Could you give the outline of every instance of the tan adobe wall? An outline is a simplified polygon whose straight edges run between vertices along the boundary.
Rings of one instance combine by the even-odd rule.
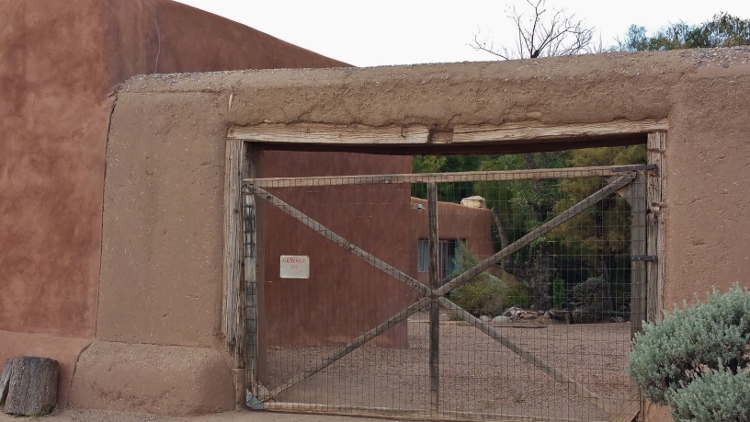
[[[226,130],[232,125],[310,122],[380,126],[419,123],[447,131],[452,125],[536,121],[548,124],[611,122],[617,120],[669,119],[665,200],[662,211],[666,220],[666,276],[662,294],[665,306],[709,289],[713,283],[723,289],[734,281],[750,285],[743,275],[750,270],[744,247],[750,227],[750,209],[742,202],[750,196],[747,134],[750,130],[746,93],[750,88],[750,49],[738,48],[727,50],[595,55],[493,63],[471,63],[350,69],[290,70],[133,78],[119,89],[109,144],[105,208],[104,258],[102,303],[112,304],[101,310],[102,332],[108,339],[146,340],[164,344],[209,345],[215,338],[221,307],[219,286],[205,284],[220,277],[221,243],[221,177]],[[134,321],[137,331],[123,321],[135,312],[144,322]],[[126,279],[132,280],[131,288],[117,287]],[[127,246],[136,248],[132,254],[121,253]]]

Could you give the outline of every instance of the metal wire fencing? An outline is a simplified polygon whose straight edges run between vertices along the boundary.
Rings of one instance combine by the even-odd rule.
[[[644,299],[641,289],[645,275],[638,250],[646,240],[642,205],[644,168],[597,167],[507,172],[272,179],[247,180],[244,194],[254,198],[259,257],[257,289],[253,289],[257,317],[249,326],[257,366],[256,393],[267,409],[387,416],[404,418],[536,420],[608,420],[636,401],[625,367],[632,333]]]

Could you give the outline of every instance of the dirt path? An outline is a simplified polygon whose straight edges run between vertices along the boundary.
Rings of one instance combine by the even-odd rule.
[[[340,417],[324,415],[307,415],[272,412],[228,412],[219,414],[191,417],[170,417],[133,413],[93,410],[66,409],[47,416],[36,419],[46,422],[173,422],[299,422],[382,422],[382,419],[359,418],[349,417]],[[10,416],[0,412],[0,422],[25,422],[34,418]]]

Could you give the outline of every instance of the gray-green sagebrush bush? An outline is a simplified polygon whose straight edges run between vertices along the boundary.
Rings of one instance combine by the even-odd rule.
[[[636,334],[630,355],[628,370],[647,398],[653,402],[670,406],[674,421],[746,421],[750,420],[750,314],[750,292],[735,285],[724,295],[714,289],[703,304],[696,298],[696,304],[692,306],[685,304],[660,321],[644,325],[643,333]]]

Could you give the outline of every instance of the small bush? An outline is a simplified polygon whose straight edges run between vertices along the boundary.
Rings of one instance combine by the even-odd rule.
[[[666,315],[663,320],[645,324],[643,333],[636,334],[630,355],[628,371],[651,402],[670,405],[674,421],[747,421],[750,404],[750,377],[747,372],[750,361],[748,351],[750,344],[750,294],[736,285],[724,295],[715,290],[707,298],[706,302],[690,306],[685,303],[681,309],[676,307],[672,315]],[[727,400],[745,394],[742,398]]]
[[[485,315],[491,316],[498,315],[502,310],[507,290],[507,285],[500,279],[492,275],[487,272],[483,272],[451,292],[451,299],[459,306],[476,316]],[[459,245],[459,250],[456,256],[454,271],[451,275],[452,278],[464,272],[478,263],[479,261],[470,251],[462,241]]]
[[[553,290],[553,307],[557,309],[562,309],[565,305],[566,294],[565,289],[565,283],[558,273],[555,273],[553,280],[552,286]]]
[[[524,309],[529,309],[533,302],[533,300],[530,288],[528,286],[521,284],[518,284],[511,286],[507,289],[506,300],[503,302],[509,306],[513,306],[518,307]]]

